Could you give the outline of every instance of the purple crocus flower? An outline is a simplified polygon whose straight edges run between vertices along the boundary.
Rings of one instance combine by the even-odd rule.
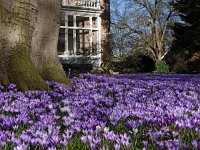
[[[120,146],[121,147],[119,143],[115,143],[117,144],[114,144],[114,150],[120,150]]]
[[[198,149],[200,146],[200,142],[197,141],[199,140],[193,140],[191,143],[195,149]]]
[[[15,147],[14,146],[14,150],[27,150],[28,146],[29,145],[25,145],[24,143],[22,144]]]

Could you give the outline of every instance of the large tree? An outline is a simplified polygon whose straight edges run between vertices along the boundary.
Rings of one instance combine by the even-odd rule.
[[[170,64],[172,71],[177,72],[200,72],[200,66],[199,68],[200,62],[200,0],[177,0],[173,5],[180,17],[180,21],[176,22],[173,28],[174,30],[174,36],[175,38],[172,45],[171,50],[168,56],[168,60]]]
[[[127,50],[135,49],[134,50],[146,51],[152,55],[155,60],[161,60],[164,56],[168,50],[171,40],[171,32],[170,27],[173,21],[173,9],[169,3],[174,0],[132,0],[122,1],[114,0],[116,5],[112,11],[113,17],[112,24],[112,28],[114,40],[114,44],[115,48],[119,50],[121,54]],[[124,7],[122,7],[123,5],[124,3]]]
[[[11,83],[15,83],[22,90],[32,90],[36,89],[45,90],[49,88],[44,80],[51,80],[66,84],[70,87],[70,84],[66,77],[61,65],[59,62],[57,55],[57,42],[59,30],[59,18],[61,7],[61,0],[0,0],[0,84],[7,85]]]

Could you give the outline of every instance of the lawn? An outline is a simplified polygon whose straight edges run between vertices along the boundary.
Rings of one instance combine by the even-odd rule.
[[[69,150],[121,150],[128,149],[132,150],[141,149],[200,149],[200,75],[155,75],[149,74],[125,75],[118,75],[112,76],[88,74],[81,74],[80,77],[70,79],[74,84],[73,88],[69,89],[63,85],[49,81],[47,82],[52,88],[48,91],[29,91],[24,93],[17,91],[17,87],[12,84],[8,87],[0,86],[0,149],[7,150],[13,149],[18,150],[32,149],[45,150],[54,150],[58,149]]]

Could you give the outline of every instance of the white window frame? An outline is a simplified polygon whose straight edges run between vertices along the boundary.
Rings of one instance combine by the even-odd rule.
[[[85,12],[67,11],[63,11],[62,13],[64,16],[65,20],[65,24],[64,26],[60,26],[61,29],[65,29],[65,47],[64,56],[66,56],[66,57],[71,55],[69,51],[69,47],[68,42],[69,39],[68,34],[68,30],[71,29],[73,30],[73,50],[72,55],[75,56],[76,56],[77,49],[76,48],[77,41],[76,40],[76,31],[79,30],[88,30],[89,32],[89,41],[90,55],[92,55],[92,51],[93,35],[92,36],[93,31],[96,31],[97,33],[97,52],[98,57],[101,57],[101,18],[100,13],[93,13]],[[89,19],[89,27],[77,27],[76,22],[76,18],[77,16],[86,17],[90,18]],[[68,26],[68,16],[73,16],[73,26]],[[92,17],[97,18],[97,26],[95,29],[92,25]]]

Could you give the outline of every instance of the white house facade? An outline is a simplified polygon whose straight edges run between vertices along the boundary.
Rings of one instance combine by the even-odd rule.
[[[98,67],[101,63],[102,51],[102,41],[104,41],[109,31],[109,25],[105,26],[104,22],[108,22],[111,20],[104,21],[105,18],[110,19],[109,17],[104,15],[109,15],[109,9],[109,4],[106,4],[105,1],[99,0],[62,0],[62,9],[61,14],[60,29],[58,45],[58,51],[59,57],[62,63],[91,64]]]

